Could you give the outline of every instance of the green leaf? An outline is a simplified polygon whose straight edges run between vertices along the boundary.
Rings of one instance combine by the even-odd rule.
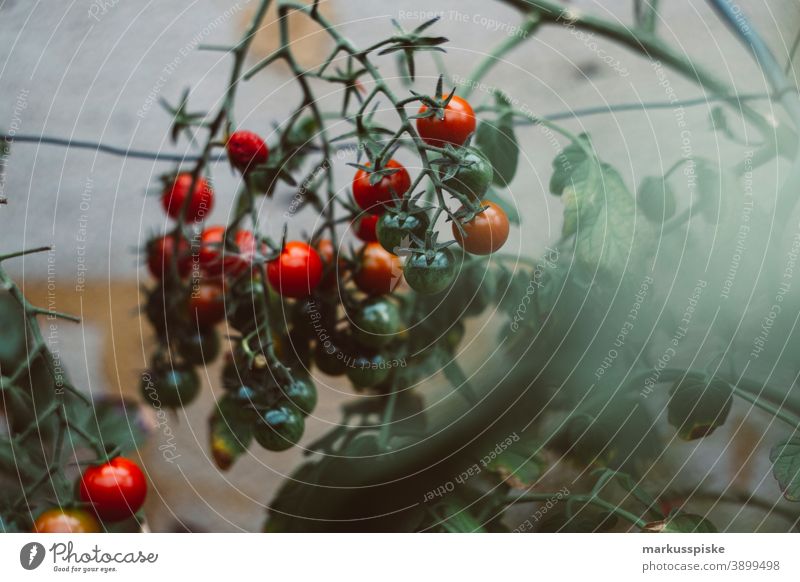
[[[585,180],[588,175],[590,167],[590,162],[583,148],[578,143],[572,143],[564,148],[554,160],[552,164],[553,168],[553,173],[549,184],[549,188],[552,194],[559,196],[564,192],[565,188],[574,182],[581,182]],[[581,138],[588,144],[588,137],[582,134]]]
[[[457,496],[436,505],[433,510],[437,516],[442,520],[440,526],[450,533],[483,533],[485,531],[481,523],[474,517],[470,514],[468,509],[459,501]]]
[[[578,262],[616,280],[624,273],[641,273],[647,268],[645,259],[654,251],[656,239],[652,223],[637,217],[634,199],[620,175],[609,165],[603,163],[599,171],[599,179],[592,179],[588,170],[564,190],[564,223],[562,236],[575,235],[575,257]]]
[[[27,356],[26,325],[24,314],[22,308],[9,292],[2,290],[0,294],[0,329],[4,330],[0,336],[0,373],[4,376],[11,376]]]
[[[717,533],[718,531],[712,522],[698,515],[678,511],[673,513],[665,519],[648,523],[644,526],[643,531],[653,533]]]
[[[503,114],[497,121],[492,123],[484,121],[479,124],[476,134],[476,142],[479,149],[484,153],[491,163],[494,170],[493,183],[500,186],[505,187],[512,182],[517,170],[519,154],[519,148],[514,131],[511,115]]]
[[[540,505],[538,511],[542,514],[541,521],[537,531],[543,533],[580,533],[603,532],[611,530],[617,523],[618,519],[616,515],[611,512],[588,503],[563,500],[558,492],[552,499],[552,507],[548,508],[547,501]]]
[[[470,383],[466,375],[454,357],[442,350],[437,348],[437,352],[441,353],[440,357],[443,364],[442,371],[449,382],[454,389],[462,393],[467,400],[471,403],[477,403],[478,399],[477,395]]]
[[[209,435],[212,454],[216,465],[223,471],[228,470],[239,457],[245,453],[253,439],[253,424],[252,419],[242,407],[242,405],[227,397],[223,397],[218,403],[209,420],[210,431]]]
[[[787,441],[779,444],[772,448],[770,452],[770,460],[773,464],[773,474],[780,486],[785,498],[790,501],[796,502],[800,501],[800,437],[795,436]]]
[[[541,454],[541,447],[539,442],[529,437],[524,437],[510,446],[494,458],[487,466],[487,470],[500,476],[506,484],[515,489],[526,489],[533,485],[542,476],[547,465]]]
[[[70,396],[65,399],[65,410],[71,424],[78,426],[97,440],[106,448],[118,447],[123,452],[129,452],[135,450],[143,445],[147,435],[140,405],[125,399],[109,396],[105,396],[93,399],[93,407],[89,407],[81,400],[74,396]],[[84,440],[77,433],[73,432],[71,438]]]
[[[515,205],[509,201],[496,189],[490,187],[488,194],[485,197],[485,199],[496,203],[506,214],[510,222],[515,225],[520,225],[520,216]],[[497,175],[495,170],[495,176]]]
[[[686,440],[693,440],[707,436],[724,423],[730,411],[732,404],[732,389],[726,382],[713,379],[709,382],[696,378],[687,378],[673,385],[670,391],[671,396],[668,406],[668,422],[677,429],[680,437]]]

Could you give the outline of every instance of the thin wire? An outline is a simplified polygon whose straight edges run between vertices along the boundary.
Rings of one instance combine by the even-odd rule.
[[[10,143],[28,143],[57,146],[78,149],[84,149],[134,159],[144,159],[162,162],[195,162],[201,158],[197,154],[183,154],[122,148],[88,140],[75,140],[43,135],[20,134],[12,136],[0,134],[0,139]],[[542,116],[542,118],[551,121],[605,114],[658,109],[668,109],[697,106],[714,102],[739,102],[768,99],[773,99],[772,95],[765,93],[755,93],[730,96],[708,96],[678,101],[642,102],[625,103],[607,106],[598,106],[555,113]],[[210,160],[214,163],[228,159],[224,153]]]

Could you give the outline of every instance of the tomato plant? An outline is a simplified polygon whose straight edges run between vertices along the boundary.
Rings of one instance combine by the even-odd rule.
[[[416,76],[417,59],[448,46],[432,19],[406,31],[400,23],[366,46],[347,38],[316,3],[277,2],[277,50],[257,63],[247,59],[250,45],[272,3],[260,0],[243,40],[225,48],[234,63],[215,110],[188,114],[189,90],[176,108],[168,105],[174,141],[187,134],[198,147],[167,173],[159,192],[171,228],[146,244],[146,262],[154,283],[144,292],[143,311],[153,330],[141,398],[157,411],[200,405],[201,388],[216,398],[208,419],[208,447],[219,470],[229,470],[256,442],[267,456],[302,445],[308,457],[270,502],[266,531],[362,528],[419,531],[509,531],[517,514],[508,507],[548,508],[527,524],[536,531],[714,531],[700,500],[775,509],[777,498],[753,503],[696,485],[673,492],[680,442],[724,438],[727,419],[757,408],[787,432],[769,453],[773,473],[787,504],[799,501],[800,403],[752,369],[796,346],[793,332],[774,324],[780,313],[800,312],[790,284],[796,249],[783,249],[799,183],[790,181],[757,213],[747,190],[748,175],[779,155],[797,161],[800,100],[754,29],[745,34],[720,1],[712,2],[744,38],[773,84],[767,97],[786,104],[786,116],[765,116],[714,74],[659,36],[657,2],[637,2],[632,26],[546,1],[500,0],[521,14],[520,28],[467,72],[448,70],[450,59],[437,59],[438,83]],[[57,392],[59,377],[36,318],[50,312],[32,305],[0,267],[8,302],[0,312],[8,336],[0,354],[9,437],[0,442],[0,468],[15,460],[20,486],[9,499],[0,498],[0,525],[32,531],[96,531],[138,516],[147,488],[142,469],[120,454],[132,446],[117,433],[107,446],[108,421],[91,423],[92,404],[70,384]],[[613,143],[569,129],[580,115],[644,111],[654,105],[642,102],[558,113],[531,112],[528,96],[484,84],[485,76],[545,23],[608,37],[651,58],[658,73],[670,66],[705,90],[703,98],[655,104],[676,114],[684,147],[661,171],[621,172],[610,165]],[[269,141],[235,124],[237,89],[280,60],[297,82],[297,107],[275,122]],[[689,147],[682,108],[719,101],[710,115],[714,130],[751,150],[743,161],[725,165]],[[342,409],[342,420],[319,438],[307,438],[323,383],[355,392]],[[302,65],[287,23],[289,16],[310,21],[333,45],[316,66]],[[238,182],[217,201],[231,200],[227,224],[206,225],[217,196],[210,183],[220,163]],[[517,177],[519,161],[553,160],[547,187]],[[735,283],[766,264],[762,257],[787,259],[763,271],[778,290],[756,281],[750,296]],[[774,306],[746,324],[730,305]],[[776,237],[755,241],[765,214],[775,218]],[[706,252],[702,266],[683,260],[688,243]],[[333,84],[343,101],[332,109],[318,89]],[[532,128],[546,136],[546,146],[526,135],[524,157],[517,134]],[[62,449],[67,434],[83,448],[70,461]],[[75,487],[65,468],[71,463],[88,467]],[[519,225],[520,248],[536,256],[511,252],[506,243]],[[197,370],[224,356],[220,377]],[[781,516],[796,525],[800,510],[782,505]],[[394,55],[399,73],[387,76],[385,55]],[[572,479],[560,491],[544,491],[557,478]],[[519,208],[536,209],[540,222],[520,215]],[[747,131],[728,120],[730,112],[741,115]],[[795,370],[781,369],[781,380],[791,385]],[[477,366],[463,355],[482,348]],[[564,211],[559,220],[548,220],[552,207]],[[30,439],[36,433],[44,444],[38,452]],[[285,214],[272,210],[289,199]],[[731,221],[730,210],[747,209]]]

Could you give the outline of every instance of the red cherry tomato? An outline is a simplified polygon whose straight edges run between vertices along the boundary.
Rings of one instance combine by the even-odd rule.
[[[192,289],[189,301],[189,309],[190,317],[195,320],[200,328],[209,328],[219,323],[225,319],[224,287],[219,282],[213,281],[203,281],[197,287]]]
[[[482,201],[481,205],[487,208],[475,216],[470,222],[461,224],[467,237],[463,237],[455,223],[452,228],[454,237],[460,246],[468,253],[478,255],[487,255],[497,251],[505,244],[509,234],[509,221],[504,211],[495,203],[488,201]]]
[[[417,118],[416,123],[418,133],[423,140],[430,145],[441,147],[448,143],[457,146],[463,146],[470,134],[474,133],[476,126],[476,119],[473,109],[467,101],[457,96],[453,96],[444,110],[444,118],[440,119],[436,115],[423,118]],[[428,106],[423,104],[419,110],[420,115],[428,110]]]
[[[101,531],[101,526],[95,517],[88,512],[81,509],[73,508],[67,508],[61,509],[55,508],[43,512],[35,521],[33,527],[33,533],[97,533]]]
[[[304,297],[312,293],[321,283],[323,271],[323,263],[318,253],[306,243],[298,241],[287,242],[279,257],[268,264],[267,272],[269,284],[284,297],[295,298]]]
[[[393,192],[397,197],[402,197],[411,185],[410,175],[403,165],[394,160],[389,160],[385,165],[385,169],[397,169],[393,174],[383,176],[376,184],[370,184],[370,178],[371,174],[362,169],[357,170],[352,183],[353,194],[356,202],[361,209],[374,214],[379,215],[383,213],[387,204],[391,204],[393,200]]]
[[[214,191],[206,179],[199,176],[190,195],[193,179],[192,173],[179,173],[171,185],[165,189],[162,195],[162,204],[167,214],[173,218],[180,217],[186,199],[190,197],[186,210],[185,219],[188,223],[201,221],[212,211],[214,200]]]
[[[269,151],[268,147],[262,138],[254,132],[244,130],[240,130],[232,133],[226,144],[227,151],[231,164],[244,173],[258,165],[266,163],[269,157]]]
[[[237,277],[253,267],[253,263],[256,253],[256,239],[253,233],[247,230],[238,230],[234,236],[235,249],[231,248],[223,248],[227,229],[223,226],[212,226],[205,229],[201,235],[200,241],[199,260],[200,266],[207,275]]]
[[[376,229],[377,223],[380,217],[372,214],[363,214],[358,218],[357,218],[354,224],[355,233],[358,238],[365,242],[376,242],[378,239]]]
[[[91,505],[96,515],[103,521],[111,522],[124,520],[135,514],[143,505],[147,491],[147,484],[144,474],[136,463],[124,457],[117,457],[100,466],[92,466],[86,469],[79,483],[79,493],[81,500]]]
[[[398,257],[384,249],[380,243],[372,242],[364,246],[359,256],[359,266],[355,277],[355,281],[358,288],[368,294],[376,296],[391,293],[402,280],[402,266]]]
[[[175,252],[176,245],[174,237],[170,234],[149,241],[147,246],[148,264],[148,268],[152,276],[157,279],[161,280],[169,273]],[[181,237],[178,243],[177,271],[180,277],[185,277],[191,272],[191,255],[188,241]]]

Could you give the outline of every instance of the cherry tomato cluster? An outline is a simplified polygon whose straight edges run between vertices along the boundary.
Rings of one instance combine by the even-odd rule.
[[[91,466],[86,469],[76,485],[81,506],[48,509],[38,516],[34,523],[33,531],[39,533],[96,533],[102,531],[101,523],[114,523],[123,521],[135,515],[143,505],[147,494],[147,483],[143,472],[136,463],[124,457],[116,457],[99,465]]]
[[[212,448],[219,465],[227,468],[235,451],[240,455],[252,438],[267,450],[282,451],[296,444],[303,434],[306,416],[312,413],[318,398],[311,367],[328,376],[346,376],[356,390],[388,391],[393,375],[408,364],[403,356],[446,334],[448,349],[454,350],[464,333],[463,317],[480,313],[489,303],[494,286],[485,264],[475,256],[492,254],[504,244],[509,234],[509,221],[501,207],[485,199],[494,173],[489,160],[470,143],[477,122],[469,102],[454,95],[444,98],[425,98],[417,116],[417,132],[431,155],[439,189],[461,204],[460,210],[447,214],[455,241],[436,243],[437,223],[443,210],[425,203],[411,190],[415,183],[408,169],[388,152],[384,159],[370,153],[368,162],[358,165],[352,181],[350,229],[361,246],[317,235],[309,242],[297,240],[277,244],[241,227],[239,218],[230,226],[206,225],[204,219],[213,206],[214,193],[207,178],[183,171],[166,180],[162,198],[166,212],[177,221],[174,230],[147,243],[147,265],[157,285],[148,292],[145,312],[157,332],[158,345],[141,382],[142,395],[155,407],[177,408],[193,401],[201,391],[197,369],[227,351],[221,381],[223,392],[212,420]],[[232,168],[247,181],[269,162],[270,147],[254,132],[236,131],[224,141]],[[412,313],[401,297],[408,288],[431,300]],[[224,347],[216,328],[224,321],[233,330],[231,348]],[[461,310],[443,315],[437,306],[445,303]],[[226,430],[217,419],[224,414]],[[459,298],[443,300],[447,293]]]

